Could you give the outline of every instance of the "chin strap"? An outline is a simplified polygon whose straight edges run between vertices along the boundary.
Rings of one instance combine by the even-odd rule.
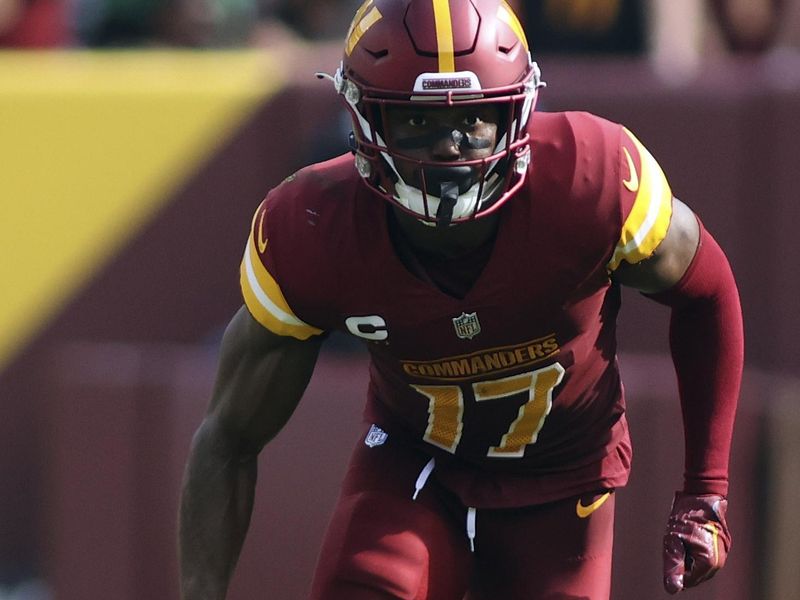
[[[436,214],[438,227],[443,228],[448,227],[452,220],[453,214],[453,210],[458,200],[459,194],[459,185],[455,182],[444,182],[441,184],[440,201]]]

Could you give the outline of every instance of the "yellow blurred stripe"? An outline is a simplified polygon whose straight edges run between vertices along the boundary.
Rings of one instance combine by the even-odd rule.
[[[264,52],[123,51],[119,52],[0,52],[0,257],[0,371],[16,349],[37,333],[63,304],[161,209],[172,191],[218,148],[264,100],[282,86],[284,78],[274,57]]]

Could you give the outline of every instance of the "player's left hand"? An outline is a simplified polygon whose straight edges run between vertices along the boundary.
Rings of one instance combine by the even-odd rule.
[[[727,499],[718,495],[695,495],[678,492],[675,496],[664,539],[663,555],[664,587],[668,593],[674,594],[686,588],[694,586],[713,577],[724,564],[731,544],[731,538],[725,518],[727,507]]]

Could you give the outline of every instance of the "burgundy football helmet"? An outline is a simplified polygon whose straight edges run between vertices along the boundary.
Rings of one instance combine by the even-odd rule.
[[[521,187],[530,161],[530,150],[526,124],[534,108],[539,88],[543,86],[538,67],[532,60],[521,24],[505,0],[366,0],[356,14],[348,33],[343,61],[332,79],[353,119],[353,147],[357,169],[369,186],[382,197],[425,222],[445,225],[487,215],[498,208]],[[435,107],[463,106],[490,103],[501,107],[496,144],[489,157],[466,161],[426,161],[411,157],[386,142],[386,113],[392,106]],[[416,168],[415,185],[403,180],[397,166],[399,160]]]

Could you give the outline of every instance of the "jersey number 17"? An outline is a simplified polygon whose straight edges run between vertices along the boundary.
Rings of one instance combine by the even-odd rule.
[[[502,437],[499,444],[488,449],[487,456],[496,457],[514,458],[523,456],[527,445],[535,443],[539,433],[551,408],[553,391],[563,378],[565,370],[560,364],[556,363],[540,369],[499,379],[472,383],[472,390],[476,402],[491,401],[522,393],[527,393],[527,401],[521,405],[516,418]],[[423,440],[454,454],[461,438],[463,428],[464,396],[462,388],[456,385],[438,386],[412,385],[413,389],[429,399],[428,424]]]

